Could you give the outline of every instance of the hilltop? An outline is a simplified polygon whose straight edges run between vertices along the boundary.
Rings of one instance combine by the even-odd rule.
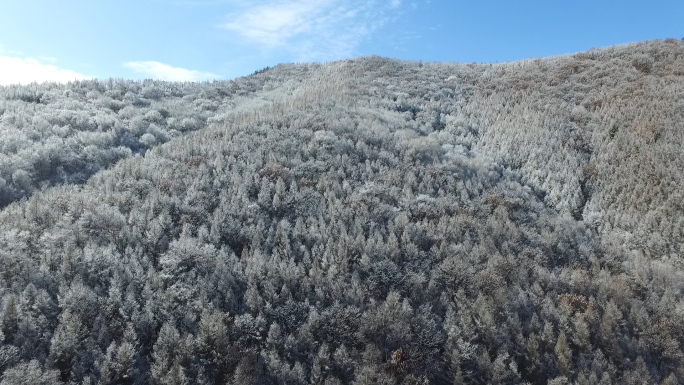
[[[0,315],[0,371],[3,385],[25,383],[172,384],[195,383],[268,384],[420,384],[429,383],[544,384],[679,383],[684,380],[683,263],[684,119],[684,41],[666,40],[595,49],[578,54],[497,64],[420,63],[371,56],[323,64],[282,64],[230,82],[196,83],[135,82],[120,80],[0,87]]]

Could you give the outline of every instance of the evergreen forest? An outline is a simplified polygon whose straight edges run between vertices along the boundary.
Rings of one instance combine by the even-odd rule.
[[[609,47],[575,54],[497,64],[408,62],[374,56],[327,63],[280,64],[231,81],[192,83],[112,79],[0,87],[0,385],[115,384],[389,385],[470,384],[629,385],[684,384],[684,40],[666,39]]]

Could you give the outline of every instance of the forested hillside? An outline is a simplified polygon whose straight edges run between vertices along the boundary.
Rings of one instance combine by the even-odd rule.
[[[0,179],[4,209],[0,214],[0,384],[587,384],[678,384],[684,382],[684,204],[684,41],[665,40],[592,50],[580,54],[499,64],[415,63],[372,57],[322,64],[281,65],[231,82],[192,84],[113,81],[3,88],[0,106]]]
[[[187,132],[198,130],[226,112],[260,107],[291,94],[306,77],[306,69],[284,65],[273,71],[278,76],[272,77],[254,76],[227,82],[197,83],[174,83],[154,81],[141,82],[111,79],[107,81],[82,81],[66,84],[32,84],[28,86],[0,86],[0,209],[12,202],[29,196],[38,189],[66,183],[83,183],[94,173],[134,154],[143,154],[153,146],[164,143]]]

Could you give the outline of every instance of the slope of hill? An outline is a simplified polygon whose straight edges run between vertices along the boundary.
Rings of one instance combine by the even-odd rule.
[[[35,190],[65,183],[83,183],[94,173],[134,154],[144,154],[146,150],[186,133],[203,128],[208,122],[228,111],[237,111],[266,105],[291,93],[307,77],[298,66],[283,65],[266,73],[227,82],[197,83],[173,83],[154,81],[139,82],[110,79],[106,81],[82,81],[66,84],[32,84],[28,86],[0,86],[0,208],[12,202],[30,196]]]
[[[261,82],[261,90],[205,119],[209,124],[138,155],[130,155],[80,184],[38,189],[26,201],[10,204],[0,215],[0,369],[2,385],[25,383],[172,384],[196,383],[265,384],[525,384],[675,384],[684,381],[684,324],[682,256],[682,91],[684,80],[684,43],[670,39],[608,48],[575,55],[502,64],[411,63],[374,57],[317,65],[281,65],[240,82]]]

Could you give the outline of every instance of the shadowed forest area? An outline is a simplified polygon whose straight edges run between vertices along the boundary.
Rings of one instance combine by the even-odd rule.
[[[371,57],[321,64],[282,64],[228,82],[178,83],[115,80],[0,87],[0,329],[0,384],[598,384],[678,384],[684,382],[684,41],[670,39],[596,49],[577,54],[498,64],[421,63]]]

